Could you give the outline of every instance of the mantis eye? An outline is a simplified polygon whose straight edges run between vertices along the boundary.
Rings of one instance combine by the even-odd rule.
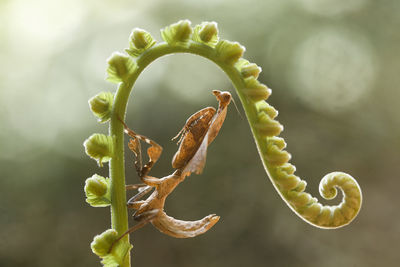
[[[222,94],[221,92],[220,98],[225,102],[229,102],[231,98],[231,94],[227,92],[223,92]]]

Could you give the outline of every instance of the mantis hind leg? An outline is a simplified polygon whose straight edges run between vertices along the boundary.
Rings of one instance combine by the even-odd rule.
[[[146,203],[146,201],[142,200],[138,201],[129,202],[128,200],[127,207],[130,209],[138,210],[142,205]]]
[[[138,200],[141,199],[141,198],[152,190],[152,188],[153,187],[145,185],[147,186],[145,187],[141,190],[135,195],[128,200],[127,204],[128,206]]]
[[[145,187],[148,185],[143,183],[141,184],[136,184],[126,185],[125,188],[127,190],[133,190],[138,189],[144,187]]]

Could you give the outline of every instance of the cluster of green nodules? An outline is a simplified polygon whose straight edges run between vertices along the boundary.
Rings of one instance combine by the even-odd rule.
[[[283,138],[278,137],[284,127],[275,119],[278,114],[277,110],[265,101],[271,94],[271,90],[257,80],[262,68],[242,58],[245,48],[238,43],[220,39],[216,22],[204,22],[193,27],[189,20],[183,20],[161,29],[161,37],[165,41],[157,44],[151,34],[142,29],[137,28],[133,30],[129,38],[129,47],[125,50],[127,54],[114,52],[108,60],[107,80],[120,85],[116,94],[109,92],[102,92],[90,99],[89,104],[92,111],[100,123],[108,122],[112,118],[117,119],[112,113],[118,108],[113,106],[118,100],[125,99],[119,102],[118,110],[125,113],[121,103],[126,102],[132,87],[143,69],[157,58],[168,54],[181,53],[190,53],[204,57],[214,62],[228,75],[236,89],[248,119],[265,168],[274,185],[284,200],[293,210],[299,216],[312,225],[323,228],[335,228],[348,224],[357,214],[361,206],[361,191],[356,181],[348,174],[337,172],[326,175],[322,180],[320,186],[320,191],[323,197],[330,198],[336,196],[336,187],[341,188],[344,193],[343,202],[336,206],[323,206],[309,194],[304,192],[307,183],[294,174],[296,169],[294,165],[290,164],[291,155],[285,150],[286,144]],[[112,243],[116,240],[117,234],[115,230],[110,229],[95,237],[92,246],[93,252],[103,259],[102,263],[108,266],[116,266],[122,263],[130,246],[126,244],[112,254],[107,253]],[[114,136],[96,133],[89,137],[84,144],[86,152],[89,156],[98,162],[99,166],[113,158],[117,153],[115,147],[116,141]],[[111,201],[111,192],[110,188],[112,180],[96,174],[87,179],[85,186],[86,200],[91,206],[102,207],[110,205]]]
[[[86,197],[86,202],[93,207],[106,207],[111,205],[111,179],[96,174],[86,179],[84,190]],[[109,250],[113,243],[118,238],[118,234],[114,229],[110,229],[96,236],[91,244],[92,251],[101,258],[104,266],[119,266],[123,260],[127,251],[129,251],[130,247],[125,248],[125,252],[122,256],[119,249],[110,254]],[[86,154],[97,161],[98,165],[102,167],[104,163],[109,162],[115,153],[114,148],[115,138],[106,134],[95,133],[85,140],[84,145]],[[98,123],[105,123],[109,121],[111,117],[114,99],[114,94],[110,92],[102,92],[89,99],[89,105],[92,112],[98,119]],[[125,55],[116,54],[109,62],[109,68],[107,69],[109,80],[116,82],[121,81],[129,75],[132,65],[126,66],[120,64],[121,59],[125,61]]]
[[[361,190],[355,179],[346,173],[336,172],[326,175],[322,180],[320,184],[320,191],[322,196],[327,199],[333,199],[336,195],[336,187],[338,187],[344,192],[344,197],[341,203],[335,206],[324,206],[319,203],[317,199],[313,197],[308,193],[304,192],[307,183],[294,174],[296,170],[295,166],[290,163],[291,154],[284,150],[286,146],[284,139],[278,136],[284,128],[275,118],[279,113],[265,101],[269,95],[267,88],[255,81],[256,75],[249,78],[244,77],[245,87],[237,90],[243,93],[249,101],[243,101],[246,110],[246,103],[252,102],[247,109],[250,110],[248,118],[254,134],[261,158],[271,180],[282,197],[295,213],[307,222],[317,227],[324,228],[337,228],[348,224],[354,219],[360,210],[362,199]],[[251,71],[244,68],[239,68],[242,75]],[[246,67],[252,66],[251,70],[255,70],[255,66],[247,63]]]
[[[86,197],[86,202],[93,207],[106,207],[111,205],[111,180],[112,179],[95,174],[94,175],[86,179],[84,189]],[[118,234],[114,229],[110,229],[96,236],[91,244],[92,251],[101,258],[104,266],[119,266],[126,254],[121,255],[120,250],[116,250],[109,254],[109,250],[114,241],[118,238]],[[102,167],[104,163],[109,162],[114,155],[114,145],[115,141],[113,137],[105,134],[95,133],[85,140],[84,145],[86,154],[97,161],[98,165]],[[91,110],[100,123],[104,123],[110,120],[114,98],[114,94],[110,92],[101,92],[89,100],[89,105]],[[124,73],[124,70],[118,69],[112,69],[117,73]],[[127,252],[130,248],[129,246],[126,250]]]
[[[324,206],[319,203],[317,199],[313,197],[308,193],[304,192],[306,188],[306,182],[294,174],[296,170],[295,166],[290,163],[291,154],[284,150],[286,146],[284,139],[278,136],[284,127],[275,119],[278,113],[274,108],[264,101],[255,101],[254,104],[256,116],[248,118],[252,127],[259,147],[259,151],[266,169],[273,183],[286,203],[291,207],[294,212],[307,222],[317,227],[324,228],[337,228],[348,224],[354,219],[360,210],[362,199],[361,190],[355,179],[346,173],[338,172],[331,173],[327,175],[321,180],[320,187],[320,191],[322,196],[327,199],[333,199],[336,195],[336,187],[339,187],[343,192],[344,196],[342,201],[339,205],[333,206]]]
[[[257,145],[266,170],[271,180],[282,197],[295,213],[309,223],[317,227],[324,228],[337,228],[348,224],[354,219],[360,210],[362,199],[361,190],[355,179],[346,173],[338,172],[331,173],[327,175],[321,180],[320,187],[320,191],[322,196],[327,199],[333,199],[336,195],[336,187],[338,187],[344,192],[344,197],[341,203],[335,206],[324,206],[319,203],[317,199],[313,197],[308,193],[304,192],[307,183],[294,174],[296,170],[295,166],[289,163],[291,156],[288,152],[284,150],[286,146],[284,139],[278,136],[284,128],[275,118],[279,113],[265,101],[270,94],[269,89],[256,81],[258,73],[255,64],[248,64],[240,65],[241,59],[236,65],[242,76],[245,84],[244,88],[238,88],[239,94],[242,93],[248,99],[242,102],[246,111],[246,105],[248,105],[247,110],[249,122],[253,130]],[[244,75],[251,73],[248,78]]]

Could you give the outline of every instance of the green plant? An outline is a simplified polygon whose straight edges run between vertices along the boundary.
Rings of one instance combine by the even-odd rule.
[[[126,51],[129,55],[116,52],[108,59],[107,80],[119,84],[115,94],[108,92],[101,93],[89,100],[90,108],[101,123],[110,122],[109,135],[94,134],[87,139],[84,144],[87,154],[98,162],[100,166],[109,160],[110,178],[105,178],[95,174],[86,180],[85,190],[88,203],[95,207],[111,206],[111,228],[95,238],[92,244],[92,251],[103,259],[102,263],[107,266],[130,266],[130,257],[128,252],[131,248],[128,235],[118,241],[110,254],[108,249],[118,237],[128,229],[124,168],[124,143],[123,126],[119,119],[124,120],[128,98],[137,78],[148,65],[158,58],[168,54],[187,53],[198,55],[208,59],[216,64],[225,72],[232,82],[242,103],[264,167],[272,183],[282,198],[297,215],[310,224],[322,228],[338,228],[351,222],[359,212],[362,200],[361,190],[355,179],[349,175],[341,172],[334,172],[324,176],[320,184],[320,193],[326,200],[336,197],[337,187],[343,191],[343,201],[337,206],[323,206],[309,194],[304,192],[307,183],[294,174],[295,166],[289,163],[291,156],[284,149],[287,143],[279,135],[283,128],[275,118],[278,112],[265,101],[271,94],[271,90],[257,80],[261,67],[242,58],[245,48],[236,42],[219,39],[216,22],[205,22],[192,28],[188,20],[183,20],[169,26],[161,31],[164,42],[158,44],[149,33],[140,29],[134,29],[130,37],[130,46]]]

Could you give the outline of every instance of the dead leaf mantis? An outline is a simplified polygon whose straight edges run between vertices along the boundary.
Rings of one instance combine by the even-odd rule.
[[[216,97],[219,103],[217,112],[213,107],[207,107],[197,112],[189,117],[181,131],[173,139],[180,137],[178,141],[179,147],[172,161],[172,166],[175,170],[173,173],[162,178],[153,177],[148,175],[151,169],[161,155],[162,147],[152,140],[142,135],[136,133],[132,130],[121,120],[124,126],[124,130],[131,138],[128,144],[129,149],[135,154],[135,167],[138,174],[143,183],[125,186],[127,190],[138,189],[140,192],[128,200],[127,204],[128,208],[135,209],[134,219],[139,223],[129,229],[116,240],[113,245],[124,236],[144,226],[149,222],[161,232],[176,238],[187,238],[196,236],[204,233],[218,222],[219,217],[214,214],[209,215],[197,221],[186,221],[178,220],[167,215],[164,210],[165,201],[169,194],[188,176],[192,173],[200,174],[205,166],[207,148],[219,133],[226,116],[228,106],[232,98],[230,92],[213,90],[213,93]],[[147,150],[149,161],[142,166],[141,146],[140,141],[146,142],[150,146]],[[153,193],[145,200],[139,200],[153,189]]]

